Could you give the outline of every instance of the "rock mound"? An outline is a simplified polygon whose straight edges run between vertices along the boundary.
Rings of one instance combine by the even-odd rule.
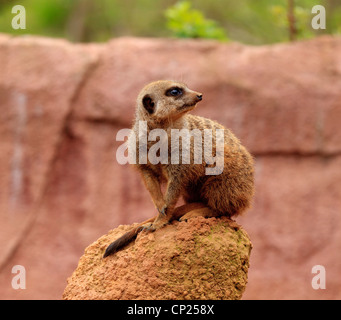
[[[225,217],[207,219],[199,217],[190,219],[186,222],[175,222],[153,233],[140,233],[135,241],[126,248],[112,256],[102,259],[105,249],[110,243],[135,226],[120,226],[100,238],[88,247],[79,262],[78,266],[69,279],[63,295],[63,299],[143,299],[147,300],[176,299],[240,299],[246,287],[250,253],[252,245],[247,234],[239,225]]]

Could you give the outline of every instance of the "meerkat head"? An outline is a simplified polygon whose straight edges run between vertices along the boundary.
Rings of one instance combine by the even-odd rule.
[[[172,120],[180,117],[189,111],[195,108],[197,103],[202,100],[202,95],[201,93],[190,90],[185,84],[178,82],[166,80],[153,82],[144,87],[138,96],[137,103],[139,115],[147,119],[153,119],[156,121],[161,121],[167,119]]]

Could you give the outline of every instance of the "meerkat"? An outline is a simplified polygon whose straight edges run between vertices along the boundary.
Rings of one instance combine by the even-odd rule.
[[[184,83],[165,80],[161,80],[146,85],[138,95],[135,119],[131,135],[128,139],[128,146],[136,150],[136,158],[139,159],[141,148],[131,142],[140,142],[139,127],[142,120],[146,125],[147,134],[154,129],[163,129],[170,139],[175,128],[179,130],[186,129],[202,133],[209,128],[212,132],[212,153],[217,154],[216,146],[218,129],[223,132],[223,168],[221,173],[207,175],[207,168],[212,167],[201,154],[202,161],[194,161],[195,155],[195,137],[190,136],[190,163],[181,163],[182,147],[179,143],[180,162],[172,164],[171,157],[173,150],[168,143],[168,159],[163,163],[152,164],[150,160],[142,164],[137,161],[134,165],[141,174],[144,183],[158,212],[157,216],[141,223],[108,246],[103,257],[105,257],[119,250],[136,238],[137,234],[143,230],[152,231],[159,229],[175,219],[183,221],[196,216],[211,217],[226,216],[230,217],[238,215],[250,207],[254,192],[254,163],[253,158],[231,131],[215,121],[188,113],[204,98],[201,93],[190,90]],[[145,152],[150,150],[157,141],[148,141]],[[182,195],[185,205],[176,208],[176,204]],[[166,184],[166,191],[162,192],[161,184]],[[201,140],[201,147],[205,147],[206,142]]]

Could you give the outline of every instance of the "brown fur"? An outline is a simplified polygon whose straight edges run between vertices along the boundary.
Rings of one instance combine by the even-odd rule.
[[[171,81],[158,81],[148,84],[140,93],[137,99],[136,118],[133,127],[133,132],[137,139],[137,159],[139,159],[138,136],[138,126],[139,120],[147,121],[147,132],[157,128],[167,130],[169,145],[168,164],[135,164],[136,167],[141,174],[145,185],[148,190],[159,213],[157,217],[144,222],[114,242],[106,249],[105,257],[123,247],[134,239],[139,232],[144,229],[151,230],[159,229],[173,219],[177,219],[182,216],[182,220],[198,215],[208,217],[225,215],[230,217],[241,213],[249,208],[254,192],[254,177],[253,158],[230,131],[215,121],[194,115],[188,114],[202,98],[202,94],[189,89],[182,83]],[[194,164],[194,137],[191,138],[190,153],[190,164],[181,164],[181,148],[179,164],[171,164],[170,139],[171,129],[198,129],[202,131],[206,129],[212,129],[214,134],[216,129],[224,129],[224,168],[222,173],[218,175],[205,175],[205,168],[211,166],[203,160],[201,164]],[[182,194],[186,205],[175,209],[177,202]],[[182,93],[175,96],[171,94],[172,88],[178,88]],[[157,142],[148,140],[147,151]],[[215,156],[215,135],[213,134],[212,152]],[[162,194],[161,187],[164,182],[167,190]]]

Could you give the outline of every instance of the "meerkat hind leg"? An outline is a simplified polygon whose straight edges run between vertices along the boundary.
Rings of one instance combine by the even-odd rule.
[[[222,216],[220,215],[222,214],[206,206],[205,207],[197,208],[190,211],[183,215],[179,220],[182,221],[186,221],[189,219],[196,217],[204,217],[206,218]]]
[[[175,209],[172,215],[172,220],[178,220],[183,216],[188,213],[194,210],[202,209],[207,207],[204,203],[198,202],[194,202],[192,203],[188,203],[183,205],[176,208]]]
[[[140,231],[150,232],[154,231],[160,228],[170,222],[174,220],[185,221],[191,218],[199,216],[206,217],[206,218],[211,217],[216,217],[220,215],[219,213],[213,210],[208,207],[203,203],[199,202],[192,203],[188,203],[181,206],[175,208],[169,220],[164,216],[159,214],[158,216],[146,221],[147,222],[140,226]]]
[[[181,217],[191,212],[195,214],[195,212],[199,213],[198,216],[205,216],[204,213],[206,212],[206,217],[211,216],[213,216],[213,213],[208,212],[207,209],[210,209],[203,203],[199,202],[195,202],[193,203],[188,203],[175,208],[171,215],[167,217],[159,214],[152,223],[148,223],[143,226],[142,227],[144,231],[154,231],[162,227],[168,223],[174,220],[180,220],[181,222]],[[206,208],[206,211],[199,212],[196,211],[201,210]]]

